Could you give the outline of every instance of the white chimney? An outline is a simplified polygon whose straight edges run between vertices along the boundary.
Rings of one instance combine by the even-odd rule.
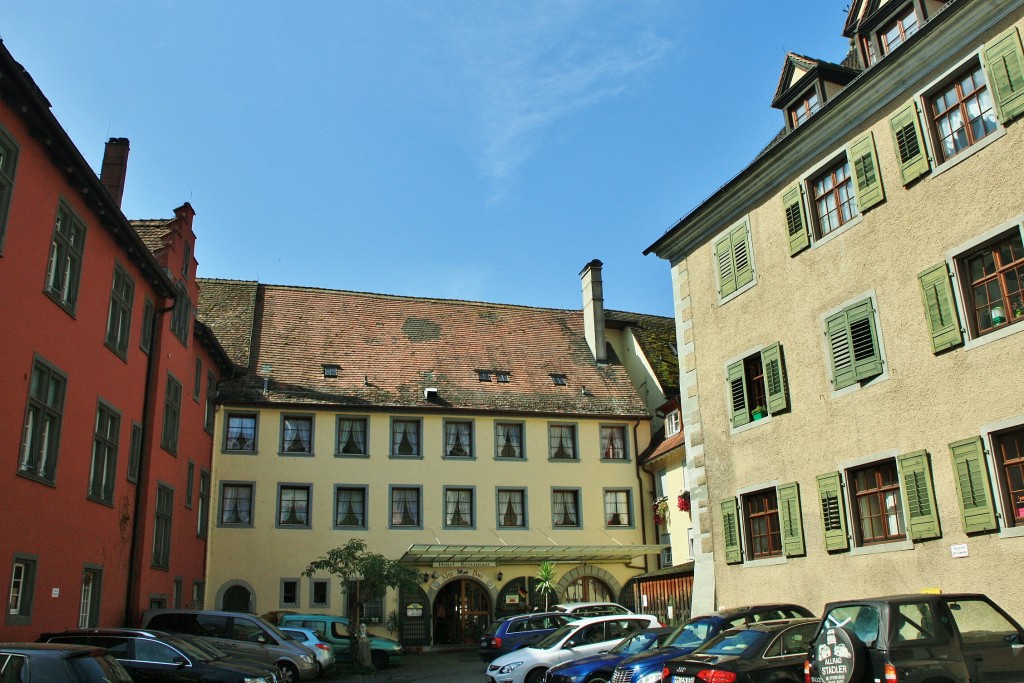
[[[600,260],[594,259],[586,265],[580,274],[582,286],[584,329],[586,340],[597,363],[602,364],[607,362],[605,334],[605,322],[603,298],[602,268],[603,264]]]

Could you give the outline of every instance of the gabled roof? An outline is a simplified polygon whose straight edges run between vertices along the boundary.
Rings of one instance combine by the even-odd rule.
[[[651,367],[665,395],[678,394],[679,374],[679,365],[675,332],[675,319],[667,317],[610,310],[605,310],[606,326],[627,325],[631,327],[634,335],[643,353]]]
[[[450,410],[641,418],[650,416],[624,368],[613,359],[606,365],[597,365],[585,340],[582,312],[454,300],[420,298],[201,278],[200,317],[213,330],[237,363],[249,369],[241,378],[222,384],[219,397],[229,403],[278,403],[428,411]],[[509,372],[510,382],[479,381],[478,370]],[[323,365],[339,365],[337,377],[325,378]],[[565,386],[554,385],[552,374],[566,375]],[[425,396],[426,388],[436,388],[436,395]]]
[[[786,100],[807,89],[816,78],[839,85],[844,86],[854,79],[860,73],[860,69],[811,58],[791,52],[786,57],[775,95],[772,102],[772,107],[780,108],[787,104]]]
[[[130,221],[133,228],[149,249],[154,254],[164,246],[163,239],[170,230],[169,225],[173,219],[135,219]]]

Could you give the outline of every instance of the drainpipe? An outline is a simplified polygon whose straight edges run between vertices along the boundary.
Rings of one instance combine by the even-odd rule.
[[[642,503],[642,494],[644,483],[641,476],[641,467],[638,446],[637,429],[638,431],[639,420],[637,419],[633,426],[634,453],[636,453],[636,471],[640,503]],[[644,544],[647,544],[646,520],[642,504],[638,505],[641,531]],[[648,555],[644,553],[644,573],[649,572],[649,562]]]

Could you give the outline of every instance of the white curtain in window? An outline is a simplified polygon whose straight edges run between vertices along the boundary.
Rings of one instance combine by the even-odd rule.
[[[454,456],[459,457],[471,455],[470,448],[470,426],[468,423],[456,422],[445,424],[446,437],[445,452],[446,456]]]
[[[524,526],[523,511],[523,493],[520,491],[498,491],[498,508],[501,526],[510,527],[517,527]]]
[[[551,458],[562,459],[575,459],[575,447],[574,428],[571,426],[562,426],[556,425],[549,428]]]
[[[281,500],[280,504],[279,523],[283,525],[306,525],[308,522],[308,504],[307,491],[303,489],[286,488],[281,490],[280,495]]]
[[[366,454],[366,445],[365,422],[362,420],[339,420],[338,445],[338,452],[344,454]]]
[[[554,493],[554,509],[555,524],[558,526],[576,526],[578,523],[578,515],[575,492],[569,491],[558,491]]]
[[[630,524],[628,502],[628,495],[626,491],[609,491],[605,493],[605,517],[607,526],[627,526]]]
[[[518,458],[522,457],[521,442],[521,425],[517,424],[497,424],[496,431],[499,457],[505,457]]]
[[[392,526],[414,526],[418,524],[418,491],[413,489],[394,489],[392,492]]]
[[[337,493],[336,522],[337,526],[365,526],[364,507],[364,492],[359,489],[339,489]]]
[[[402,456],[419,455],[418,443],[419,439],[419,423],[414,421],[407,421],[395,420],[393,424],[392,455]]]
[[[471,491],[466,489],[448,489],[445,493],[446,525],[451,526],[472,526],[471,496]]]
[[[225,524],[246,524],[250,523],[251,501],[251,488],[239,486],[225,486],[221,520]]]
[[[601,429],[601,450],[603,459],[623,459],[625,455],[624,450],[624,444],[623,429],[618,427],[606,427]]]
[[[311,430],[312,426],[310,418],[285,418],[284,423],[284,452],[311,452]]]

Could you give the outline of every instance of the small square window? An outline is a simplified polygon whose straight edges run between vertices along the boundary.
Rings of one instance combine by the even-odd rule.
[[[563,374],[550,374],[554,385],[559,386],[567,386],[567,376]]]
[[[473,448],[473,436],[472,431],[473,423],[469,421],[445,421],[444,426],[445,437],[444,450],[445,457],[462,458],[470,458],[474,457]]]
[[[804,123],[815,113],[821,109],[821,103],[816,90],[812,89],[805,93],[795,104],[790,107],[789,111],[791,128],[796,128]]]
[[[575,425],[549,425],[549,458],[555,460],[578,460],[576,437],[576,429]]]
[[[608,527],[632,527],[631,500],[631,492],[628,488],[620,490],[606,490],[604,493],[604,503],[605,525]]]
[[[472,488],[464,488],[446,487],[444,491],[445,501],[444,499],[445,511],[444,524],[445,528],[457,528],[470,529],[475,527],[474,492]]]
[[[367,418],[360,418],[338,417],[337,424],[337,433],[336,456],[365,456],[369,454],[367,443]]]
[[[325,364],[321,367],[323,368],[323,373],[325,378],[335,378],[339,376],[340,366],[333,364]]]
[[[279,485],[278,498],[277,525],[281,528],[311,528],[310,510],[311,487],[307,485]]]
[[[491,372],[488,370],[477,370],[478,380],[481,382],[491,382]]]
[[[671,436],[677,434],[681,431],[682,427],[680,412],[676,410],[667,414],[665,418],[665,436]]]
[[[422,528],[421,513],[421,491],[419,487],[399,487],[391,487],[390,494],[390,505],[391,509],[390,526],[394,528]]]
[[[602,426],[600,429],[601,460],[627,460],[627,448],[626,427],[618,425],[616,426]]]
[[[366,487],[338,486],[335,489],[335,528],[360,529],[367,529],[367,491]]]
[[[508,372],[498,371],[496,374],[496,378],[499,383],[510,383],[510,375]]]
[[[226,418],[225,442],[224,451],[233,452],[255,453],[256,449],[257,419],[256,414],[228,414]]]
[[[887,55],[916,33],[919,27],[917,16],[914,8],[912,5],[904,12],[881,29],[878,35],[883,54]]]
[[[941,161],[948,160],[996,131],[999,126],[992,97],[981,65],[976,61],[941,85],[926,98],[932,132],[936,139],[936,149]]]
[[[309,455],[313,453],[313,428],[314,422],[312,416],[282,416],[282,426],[280,450],[281,454],[296,455]]]
[[[420,420],[393,419],[391,425],[391,457],[421,457],[420,442]]]
[[[496,422],[495,427],[495,437],[496,457],[502,459],[524,459],[524,425],[520,423],[508,423]]]
[[[526,489],[497,489],[497,509],[498,519],[497,524],[498,528],[520,529],[527,527],[526,518]]]
[[[555,489],[552,493],[552,500],[553,528],[578,528],[582,527],[580,512],[580,493],[578,489]]]
[[[253,507],[254,485],[250,483],[235,483],[223,482],[221,486],[219,521],[219,526],[253,527]]]

